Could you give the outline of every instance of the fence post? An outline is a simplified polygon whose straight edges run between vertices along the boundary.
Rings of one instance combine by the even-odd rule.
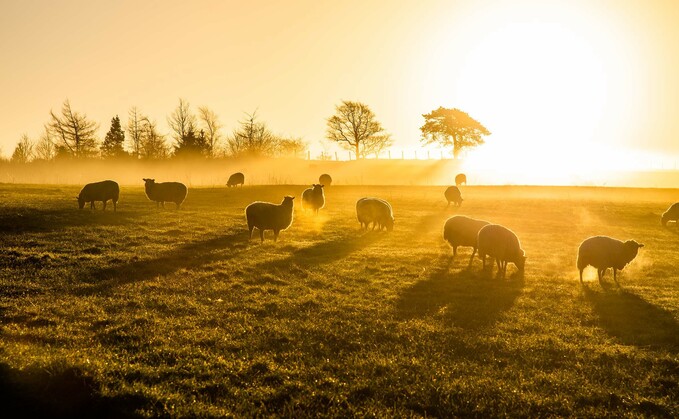
[[[388,150],[388,157],[391,161],[391,152],[392,151]],[[676,162],[675,164],[675,170],[676,168]]]
[[[404,150],[402,150],[402,161],[404,158]]]
[[[414,154],[414,159],[417,160],[417,152],[415,149]]]
[[[427,150],[427,160],[430,160],[430,152],[431,151]]]
[[[307,152],[307,159],[310,160],[311,160],[310,153],[309,149]]]

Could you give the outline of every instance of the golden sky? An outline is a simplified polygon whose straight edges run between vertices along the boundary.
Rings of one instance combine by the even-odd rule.
[[[166,118],[182,96],[195,108],[205,105],[217,112],[228,134],[244,114],[255,110],[275,133],[304,137],[316,155],[322,148],[326,120],[341,100],[357,100],[369,105],[395,141],[394,150],[418,148],[422,114],[440,106],[460,108],[484,124],[493,134],[471,160],[493,162],[496,157],[557,159],[589,164],[610,160],[631,161],[679,154],[679,1],[608,0],[414,1],[90,1],[0,0],[0,122],[0,145],[5,156],[9,155],[23,132],[36,139],[51,109],[58,110],[67,97],[73,107],[99,122],[102,138],[116,113],[125,122],[129,107],[136,106],[159,122],[161,129],[167,132]]]

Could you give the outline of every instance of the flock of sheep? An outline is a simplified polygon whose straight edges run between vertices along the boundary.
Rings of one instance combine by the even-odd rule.
[[[525,268],[526,255],[516,234],[504,226],[456,214],[444,223],[443,237],[453,249],[453,256],[457,255],[457,246],[466,246],[474,248],[467,266],[471,267],[476,253],[482,259],[484,271],[486,266],[486,255],[495,260],[499,276],[505,277],[508,263],[513,263],[521,273]],[[581,283],[584,269],[589,265],[597,269],[600,283],[607,269],[612,267],[614,279],[617,285],[617,270],[621,270],[637,256],[638,249],[645,246],[633,240],[622,241],[604,236],[594,236],[583,241],[579,247],[576,265],[579,271]],[[290,227],[293,220],[293,196],[285,196],[280,204],[258,201],[252,203],[246,207],[245,212],[250,238],[255,227],[259,230],[260,241],[264,242],[264,230],[272,230],[276,241],[280,232]],[[364,197],[356,202],[356,215],[362,229],[374,228],[393,230],[394,222],[393,210],[390,203],[380,198]],[[156,183],[154,179],[144,179],[147,198],[164,207],[164,202],[174,202],[178,209],[187,196],[188,189],[184,184],[177,182]],[[77,198],[81,210],[88,201],[93,210],[95,201],[102,201],[104,211],[108,200],[112,200],[115,212],[119,195],[119,186],[113,180],[85,184]],[[324,186],[332,183],[331,177],[324,173],[319,179],[320,184],[314,184],[302,193],[302,208],[316,213],[325,206]],[[463,201],[459,186],[466,183],[466,175],[460,174],[455,177],[456,186],[451,186],[443,192],[449,206],[451,202],[460,207]],[[662,214],[661,222],[664,227],[669,221],[679,222],[679,201]],[[228,187],[244,185],[244,176],[241,172],[232,174],[227,183]]]

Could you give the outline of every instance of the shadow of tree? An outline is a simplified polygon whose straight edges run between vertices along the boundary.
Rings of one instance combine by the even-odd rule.
[[[608,334],[618,339],[624,344],[647,347],[659,347],[675,353],[679,352],[679,324],[671,313],[648,302],[636,295],[623,290],[616,292],[597,292],[585,287],[584,292],[585,297],[592,305],[599,318],[599,324]]]
[[[125,284],[144,281],[157,276],[169,275],[181,269],[191,269],[200,267],[216,261],[230,260],[239,255],[241,251],[247,248],[247,231],[243,230],[223,236],[219,236],[206,240],[189,243],[174,249],[154,259],[139,260],[115,266],[92,270],[82,274],[81,281],[88,283],[75,292],[79,295],[90,295],[106,292],[115,287]]]
[[[439,262],[432,273],[427,279],[419,281],[403,291],[396,305],[397,315],[403,319],[431,316],[439,316],[448,323],[466,329],[478,329],[493,324],[503,312],[509,309],[521,293],[524,283],[522,277],[517,275],[514,279],[492,279],[484,272],[465,269],[455,272],[449,272],[453,261],[451,256],[440,257]]]
[[[95,380],[85,375],[80,369],[71,367],[52,367],[50,371],[43,368],[31,368],[24,370],[14,369],[4,363],[0,363],[0,401],[4,413],[12,415],[12,411],[18,417],[45,417],[60,418],[83,417],[112,418],[142,417],[134,412],[150,403],[147,399],[136,395],[111,397],[102,396]]]
[[[125,225],[137,222],[140,212],[126,210],[113,213],[112,206],[105,211],[101,211],[101,204],[99,209],[92,211],[88,209],[80,210],[76,207],[59,209],[41,209],[22,207],[17,208],[11,207],[0,208],[0,230],[5,234],[18,234],[28,232],[46,232],[60,230],[67,227],[95,225],[99,226],[104,225],[108,226]]]

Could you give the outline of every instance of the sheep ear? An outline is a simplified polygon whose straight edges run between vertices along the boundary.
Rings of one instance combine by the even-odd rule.
[[[639,248],[644,247],[644,244],[640,243],[637,244]]]

